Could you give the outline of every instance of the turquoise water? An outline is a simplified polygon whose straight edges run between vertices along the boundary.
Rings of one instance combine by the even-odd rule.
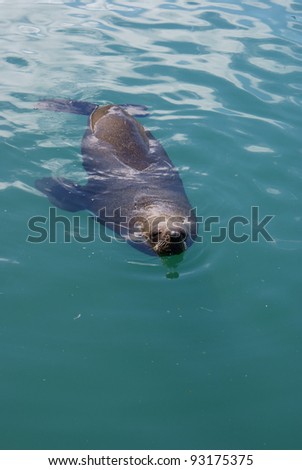
[[[123,1],[90,0],[63,2],[0,2],[0,63],[1,67],[0,114],[1,177],[0,182],[1,242],[0,265],[0,339],[1,415],[0,446],[4,449],[301,449],[302,389],[301,251],[302,141],[301,127],[302,81],[302,3],[285,0],[257,1]],[[160,140],[180,172],[191,203],[203,217],[220,216],[222,227],[234,216],[250,217],[252,205],[260,208],[260,217],[275,215],[267,227],[272,243],[259,236],[259,241],[212,243],[211,233],[203,233],[205,242],[193,245],[173,272],[159,259],[149,257],[120,242],[64,243],[64,230],[58,230],[58,243],[28,244],[28,220],[35,215],[48,216],[49,202],[33,188],[35,179],[53,174],[83,179],[79,146],[87,120],[82,116],[42,112],[34,109],[35,101],[46,97],[84,100],[100,103],[136,103],[148,105],[150,114],[141,121]],[[80,213],[81,227],[85,230],[88,213]],[[237,226],[237,234],[249,233],[249,226]]]

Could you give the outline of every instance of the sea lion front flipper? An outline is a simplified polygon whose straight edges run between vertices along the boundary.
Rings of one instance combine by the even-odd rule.
[[[60,178],[56,179],[51,177],[44,177],[46,178],[39,179],[35,181],[35,185],[37,189],[43,193],[48,197],[49,201],[57,207],[67,211],[74,212],[86,209],[88,203],[87,198],[82,186],[64,178]]]

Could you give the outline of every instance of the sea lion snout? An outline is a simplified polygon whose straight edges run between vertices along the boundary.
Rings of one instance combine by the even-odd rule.
[[[187,233],[184,227],[179,227],[171,229],[168,227],[164,228],[160,226],[156,229],[153,229],[150,235],[150,243],[152,247],[156,254],[160,256],[168,256],[175,255],[179,254],[183,252],[187,249],[187,245],[186,241],[187,237]]]

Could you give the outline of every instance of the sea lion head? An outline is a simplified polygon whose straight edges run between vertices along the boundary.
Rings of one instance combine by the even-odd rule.
[[[187,228],[185,223],[178,222],[178,224],[170,224],[162,221],[160,222],[151,224],[150,231],[147,235],[147,241],[155,253],[160,256],[166,256],[179,255],[187,249],[187,241],[188,235]]]
[[[136,203],[137,213],[130,220],[128,227],[128,233],[131,241],[146,244],[157,256],[166,257],[182,254],[192,244],[196,237],[197,231],[197,225],[194,211],[176,207],[158,202],[155,204],[145,204],[140,206]]]

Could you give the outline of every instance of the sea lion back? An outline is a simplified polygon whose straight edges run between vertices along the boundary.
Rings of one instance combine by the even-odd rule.
[[[139,170],[145,170],[152,162],[149,144],[149,139],[143,126],[122,108],[115,105],[109,105],[96,108],[90,117],[90,129],[94,137],[104,146],[109,146],[114,156],[122,163],[129,166],[134,169]]]

